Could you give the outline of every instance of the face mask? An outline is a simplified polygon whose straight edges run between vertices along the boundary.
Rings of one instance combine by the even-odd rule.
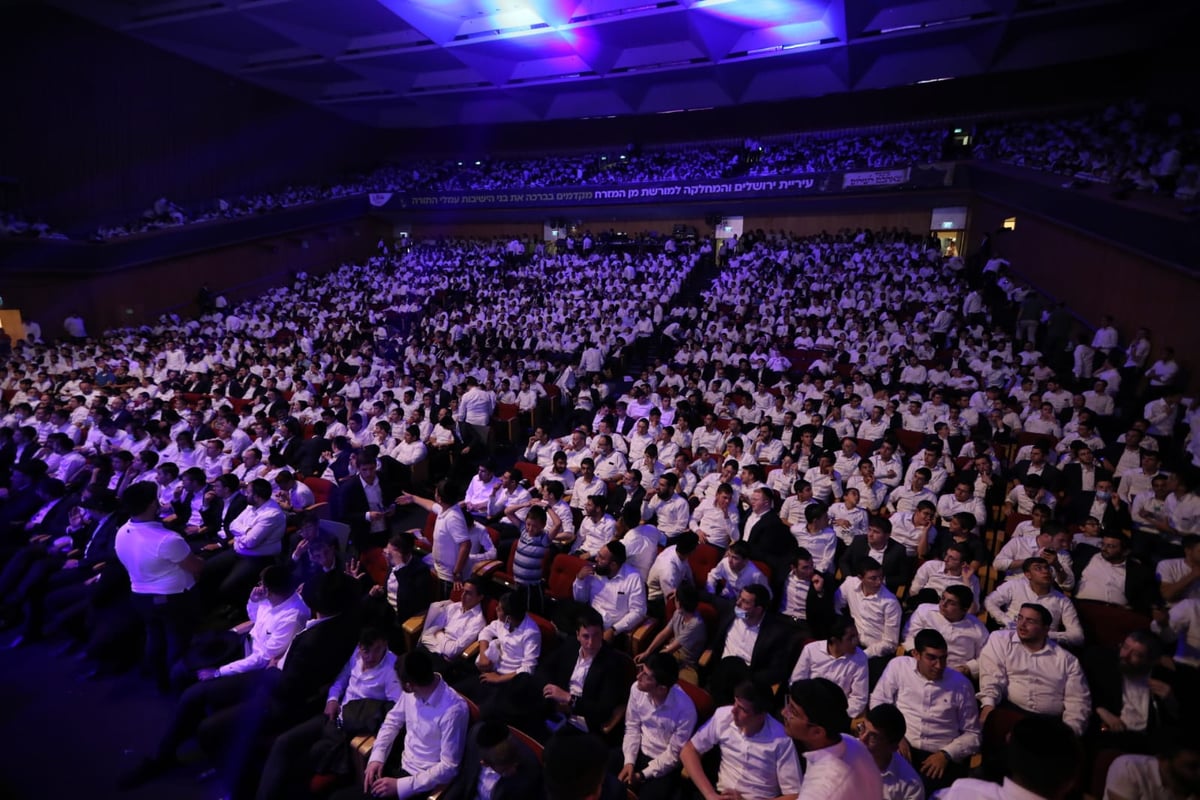
[[[735,608],[734,611],[735,615],[738,619],[745,620],[747,617],[748,612],[744,609],[740,608]]]
[[[1096,491],[1095,498],[1102,501],[1108,501],[1111,497],[1111,492],[1105,491]]]

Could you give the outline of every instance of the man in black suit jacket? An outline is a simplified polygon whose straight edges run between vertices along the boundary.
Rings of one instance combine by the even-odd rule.
[[[912,576],[910,563],[903,545],[891,540],[891,522],[883,517],[870,517],[867,535],[854,537],[851,544],[847,547],[839,562],[839,566],[844,577],[857,573],[855,566],[864,558],[873,558],[881,561],[885,584],[893,593],[910,581]]]
[[[1049,448],[1044,444],[1035,444],[1031,449],[1031,458],[1017,463],[1013,468],[1011,477],[1015,478],[1019,484],[1034,468],[1033,474],[1040,474],[1042,478],[1044,487],[1050,491],[1054,491],[1060,488],[1062,477],[1058,469],[1046,460]]]
[[[206,539],[210,541],[231,541],[230,525],[245,509],[248,503],[246,497],[241,493],[238,478],[230,473],[219,476],[213,485],[214,500],[205,507],[203,514]]]
[[[768,687],[786,680],[796,659],[795,640],[790,627],[777,617],[769,613],[770,596],[768,588],[757,583],[745,587],[740,594],[733,614],[726,615],[719,624],[711,646],[713,671],[709,679],[709,689],[718,705],[726,705],[732,702],[734,688],[744,680],[749,679]],[[746,643],[752,641],[749,661],[744,652],[736,652]]]
[[[1091,693],[1095,714],[1089,734],[1097,740],[1096,749],[1118,749],[1123,752],[1150,753],[1157,733],[1177,722],[1181,708],[1173,686],[1174,672],[1158,665],[1163,647],[1157,636],[1147,630],[1137,630],[1127,634],[1116,653],[1109,648],[1091,647],[1083,654],[1081,661]],[[1144,729],[1132,730],[1121,720],[1126,698],[1133,697],[1144,692],[1148,702],[1144,709],[1146,724]]]
[[[479,722],[469,731],[460,770],[442,796],[448,800],[476,800],[481,767],[485,764],[499,775],[490,795],[491,800],[523,800],[542,797],[542,764],[532,750],[503,724],[495,722]]]
[[[1089,447],[1082,447],[1078,452],[1078,461],[1067,464],[1061,470],[1061,481],[1058,487],[1049,488],[1062,488],[1066,493],[1068,497],[1072,497],[1084,491],[1083,484],[1085,474],[1090,474],[1092,487],[1088,492],[1094,493],[1096,484],[1102,481],[1112,481],[1113,477],[1111,470],[1098,466],[1095,460],[1095,455]]]
[[[797,544],[787,525],[782,520],[774,507],[774,491],[764,486],[753,490],[750,495],[750,513],[743,521],[742,539],[750,545],[753,559],[767,562],[772,569],[773,574],[781,574],[785,571]]]
[[[646,492],[645,488],[641,484],[642,475],[639,469],[632,468],[625,471],[621,482],[614,486],[608,496],[608,513],[615,519],[619,520],[623,518],[625,509],[631,507],[636,508],[640,511]]]
[[[216,677],[194,684],[183,693],[155,754],[121,777],[118,788],[134,788],[175,768],[177,747],[194,734],[205,752],[230,756],[227,766],[231,786],[241,786],[252,764],[255,770],[261,759],[255,759],[262,734],[276,733],[320,711],[324,703],[323,688],[334,680],[353,652],[358,638],[358,619],[345,610],[352,606],[353,589],[349,578],[342,573],[328,573],[312,597],[314,618],[295,637],[279,663],[261,670]]]
[[[389,538],[390,524],[395,512],[394,500],[400,492],[385,485],[378,473],[378,461],[364,454],[359,455],[357,462],[357,474],[352,474],[338,487],[333,517],[350,526],[350,543],[360,553],[372,548],[384,546]],[[373,508],[367,493],[367,486],[378,486],[380,506]]]
[[[1129,537],[1120,530],[1104,530],[1100,549],[1084,544],[1079,545],[1073,553],[1076,582],[1076,600],[1098,600],[1106,603],[1105,570],[1124,570],[1124,606],[1149,617],[1152,609],[1162,601],[1154,568],[1133,557]],[[1099,553],[1100,559],[1096,565],[1096,571],[1088,569]]]
[[[576,622],[576,638],[573,644],[565,643],[552,652],[539,670],[537,680],[542,686],[542,695],[551,707],[549,712],[560,714],[569,720],[573,717],[583,718],[588,731],[607,737],[621,724],[630,686],[630,672],[622,662],[623,657],[604,641],[604,625],[600,614],[590,607],[581,610]],[[572,677],[577,668],[587,668],[580,691],[572,687]],[[590,659],[590,666],[583,666]]]
[[[1111,480],[1097,480],[1095,491],[1089,492],[1082,491],[1068,496],[1066,512],[1068,523],[1081,524],[1090,516],[1095,516],[1100,523],[1103,530],[1125,531],[1131,529],[1132,523],[1129,508],[1116,494]]]

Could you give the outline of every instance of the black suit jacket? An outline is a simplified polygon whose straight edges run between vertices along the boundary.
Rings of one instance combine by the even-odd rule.
[[[491,796],[492,800],[525,800],[542,797],[542,766],[540,761],[524,742],[516,740],[517,767],[511,776],[501,776],[493,789]],[[478,723],[469,731],[459,772],[442,796],[448,800],[475,800],[481,767],[479,747],[477,743],[478,730],[483,723]]]
[[[617,484],[608,495],[608,512],[615,520],[620,520],[625,507],[632,506],[640,509],[646,494],[645,488],[639,484],[632,494],[628,493],[622,484]]]
[[[203,511],[204,526],[213,537],[220,531],[224,531],[229,536],[229,526],[247,506],[248,502],[246,497],[239,491],[232,499],[227,510],[222,514],[223,505],[219,500],[211,503]]]
[[[909,570],[909,563],[904,546],[890,539],[884,553],[882,563],[885,584],[893,593],[910,581],[912,576]],[[870,558],[867,536],[856,536],[846,549],[839,563],[843,576],[856,575],[855,565],[865,558]]]
[[[1050,491],[1055,491],[1062,486],[1063,481],[1063,477],[1057,468],[1049,464],[1044,464],[1041,475],[1045,487]],[[1030,464],[1030,460],[1023,460],[1016,465],[1013,469],[1013,477],[1019,482],[1023,480],[1027,475]]]
[[[811,584],[806,599],[805,611],[806,620],[813,638],[818,639],[827,638],[829,629],[836,615],[834,610],[835,582],[832,574],[822,574],[824,581],[824,592],[819,592]],[[773,610],[778,611],[782,605],[785,597],[787,575],[783,574],[782,579],[775,579],[771,588],[775,601]]]
[[[775,510],[769,510],[750,528],[748,519],[744,522],[743,539],[747,541],[751,549],[753,559],[766,561],[772,568],[773,573],[781,575],[797,545],[796,541],[789,528],[781,519]]]
[[[751,677],[766,687],[786,681],[796,660],[793,632],[779,617],[769,612],[764,618],[752,652],[750,668]],[[718,663],[723,656],[726,639],[735,619],[731,612],[721,619],[712,643],[713,663]]]
[[[1116,498],[1116,507],[1111,501],[1106,503],[1103,517],[1100,521],[1102,529],[1119,531],[1128,530],[1132,527],[1132,523],[1128,505]],[[1081,491],[1068,496],[1066,513],[1068,523],[1082,523],[1090,514],[1095,495],[1093,491],[1085,492]]]
[[[332,450],[332,443],[323,437],[313,437],[301,441],[297,457],[296,471],[305,477],[320,476],[321,471],[320,466],[322,453]]]
[[[274,711],[290,719],[304,719],[319,711],[324,702],[324,688],[335,679],[350,657],[357,645],[360,621],[353,615],[345,612],[326,619],[303,630],[293,639],[277,681],[272,689],[271,698]]]
[[[1061,472],[1061,481],[1058,488],[1062,488],[1070,498],[1082,491],[1083,472],[1082,467],[1079,463],[1072,463],[1064,466]],[[1095,481],[1112,480],[1113,475],[1110,470],[1099,467],[1094,467]],[[1094,491],[1088,491],[1089,496],[1094,496]]]
[[[576,703],[573,713],[583,717],[590,731],[602,736],[602,729],[612,718],[615,712],[627,702],[630,685],[626,680],[628,673],[621,661],[622,656],[605,643],[596,655],[584,681],[582,693]],[[538,673],[538,683],[543,687],[552,684],[569,692],[571,675],[578,659],[579,645],[577,641],[571,640],[554,650],[545,660]]]
[[[1120,671],[1117,652],[1104,648],[1092,647],[1086,650],[1080,660],[1091,692],[1093,708],[1103,708],[1119,716],[1123,707],[1123,677]],[[1179,709],[1176,703],[1165,701],[1151,693],[1147,734],[1152,734],[1176,721]],[[1163,681],[1169,685],[1173,684],[1173,671],[1156,666],[1150,677]]]
[[[1126,560],[1125,592],[1128,606],[1135,611],[1150,615],[1152,607],[1162,602],[1156,575],[1153,567],[1146,564],[1131,555]],[[1085,569],[1099,553],[1098,549],[1089,545],[1081,544],[1073,552],[1073,561],[1077,587]]]
[[[371,525],[364,517],[369,510],[369,503],[360,478],[357,474],[352,474],[339,486],[335,497],[337,502],[334,510],[334,518],[350,525],[350,540],[360,552],[372,546],[383,546],[389,536],[386,531],[376,534],[371,534]],[[382,495],[385,509],[396,495],[389,496],[385,490]],[[382,480],[377,476],[376,480],[382,485]]]

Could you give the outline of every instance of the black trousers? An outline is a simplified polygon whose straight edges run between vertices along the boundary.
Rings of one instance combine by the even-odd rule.
[[[309,751],[322,735],[327,718],[322,714],[308,719],[280,734],[274,741],[262,768],[256,796],[257,800],[279,800],[283,798],[304,797],[307,793],[312,771],[309,762]]]
[[[133,607],[142,621],[145,631],[145,646],[144,653],[145,665],[152,673],[161,689],[169,688],[170,667],[182,658],[190,640],[196,616],[195,595],[193,591],[186,591],[178,594],[160,595],[132,594],[131,599]]]

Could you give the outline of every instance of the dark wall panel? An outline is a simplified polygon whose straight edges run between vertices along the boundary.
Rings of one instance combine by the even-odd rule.
[[[371,162],[372,131],[65,14],[42,6],[20,5],[0,11],[0,71],[7,77],[3,105],[6,122],[0,126],[0,175],[20,182],[14,193],[22,206],[51,220],[120,220],[151,205],[161,195],[186,205],[229,194],[339,175],[349,162]]]
[[[323,227],[227,248],[96,275],[19,273],[6,276],[4,298],[6,306],[20,309],[25,319],[37,319],[47,337],[62,336],[61,322],[72,310],[79,310],[87,321],[89,332],[96,333],[108,327],[138,325],[153,320],[166,311],[178,311],[181,315],[195,313],[193,302],[199,289],[207,284],[212,291],[225,294],[232,304],[289,282],[295,271],[321,274],[345,262],[363,262],[376,248],[375,230],[366,218],[355,222]]]
[[[1189,371],[1192,389],[1200,387],[1196,354],[1200,352],[1200,328],[1195,314],[1200,305],[1200,279],[1040,217],[987,200],[980,200],[971,208],[971,240],[978,243],[984,234],[997,231],[1006,217],[1016,217],[1016,229],[995,236],[1001,255],[1011,261],[1013,271],[1038,288],[1063,301],[1091,326],[1097,325],[1104,314],[1112,314],[1124,344],[1140,325],[1152,329],[1152,360],[1160,357],[1162,346],[1174,346],[1180,365]]]

